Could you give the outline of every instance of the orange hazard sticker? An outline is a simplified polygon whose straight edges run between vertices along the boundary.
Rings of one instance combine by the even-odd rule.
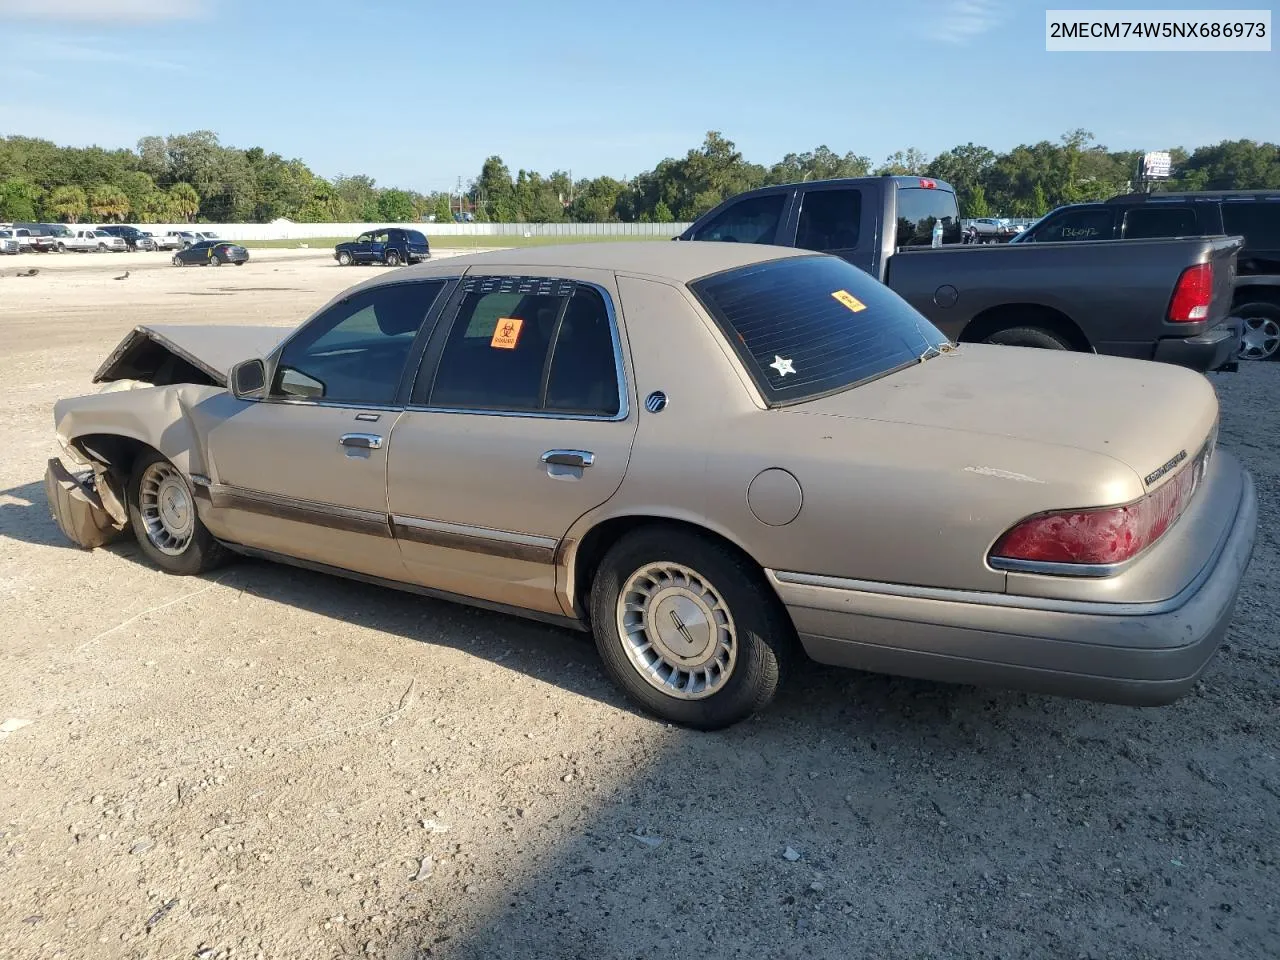
[[[856,313],[866,309],[866,305],[845,290],[841,289],[831,293],[832,297],[845,306],[851,311]]]
[[[502,349],[514,349],[517,345],[523,323],[521,318],[499,318],[496,325],[491,341],[491,347]]]

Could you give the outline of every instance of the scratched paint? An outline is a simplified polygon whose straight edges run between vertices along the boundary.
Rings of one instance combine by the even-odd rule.
[[[965,466],[964,471],[980,475],[1021,482],[1044,484],[1046,481],[1023,474],[985,466]]]

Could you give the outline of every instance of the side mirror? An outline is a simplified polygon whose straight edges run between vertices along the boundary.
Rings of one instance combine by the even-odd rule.
[[[228,379],[230,390],[237,399],[248,400],[264,399],[266,392],[266,372],[264,360],[252,359],[238,363],[231,368]]]

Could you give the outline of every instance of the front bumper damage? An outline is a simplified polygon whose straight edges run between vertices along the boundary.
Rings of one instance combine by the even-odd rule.
[[[61,531],[70,541],[83,549],[92,549],[112,542],[122,535],[128,524],[127,510],[101,476],[92,469],[73,474],[57,457],[48,461],[45,477],[45,491],[52,517]]]

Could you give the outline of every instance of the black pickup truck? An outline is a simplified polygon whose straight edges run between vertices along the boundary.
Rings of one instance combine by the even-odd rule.
[[[837,255],[872,274],[904,298],[953,340],[1084,351],[1175,363],[1201,371],[1236,369],[1241,323],[1229,316],[1240,238],[1222,237],[1137,240],[1123,244],[1087,241],[989,246],[963,244],[954,189],[943,181],[917,177],[880,176],[771,186],[734,196],[697,220],[675,240],[752,242],[804,248]]]

